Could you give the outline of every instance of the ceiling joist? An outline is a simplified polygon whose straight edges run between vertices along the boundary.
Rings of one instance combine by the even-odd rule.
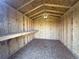
[[[64,12],[52,10],[46,10],[47,12],[51,12],[56,13],[63,14]]]
[[[31,17],[32,17],[39,14],[44,12],[46,10],[42,10],[30,16]]]
[[[4,0],[6,1],[2,1],[13,7],[24,14],[30,17],[35,17],[46,12],[47,13],[52,13],[49,15],[57,16],[61,16],[62,15],[70,8],[78,1],[79,1],[79,0]],[[0,0],[0,1],[1,1],[2,0]]]
[[[40,5],[29,11],[24,14],[27,14],[43,6],[45,5],[43,4]]]
[[[35,19],[41,17],[41,15],[39,15],[37,16],[30,19]]]
[[[66,6],[62,5],[52,4],[43,4],[46,6],[56,7],[65,8],[70,8],[72,6]]]
[[[71,8],[67,6],[58,5],[52,4],[42,4],[29,11],[24,14],[26,14],[30,13],[39,8],[45,6],[57,7],[64,8]]]
[[[59,17],[61,16],[59,15],[50,13],[46,13],[49,15],[47,16]],[[31,19],[35,19],[41,17],[43,17],[43,14],[40,14],[36,16],[31,18]]]
[[[30,0],[30,1],[22,5],[21,7],[17,8],[17,10],[19,10],[26,6],[27,5],[33,2],[35,0]]]
[[[30,16],[31,17],[37,16],[39,14],[44,12],[51,12],[53,15],[61,16],[61,14],[64,14],[58,11],[53,11],[53,10],[46,10],[46,11],[45,10],[42,10]],[[58,15],[57,15],[58,12]],[[54,13],[54,14],[53,13]],[[56,14],[55,13],[56,13]]]

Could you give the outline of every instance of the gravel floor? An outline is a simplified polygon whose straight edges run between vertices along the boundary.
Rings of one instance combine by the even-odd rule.
[[[34,39],[33,41],[26,45],[23,49],[19,50],[19,51],[9,58],[10,59],[75,59],[71,52],[59,41],[57,40],[46,40]]]

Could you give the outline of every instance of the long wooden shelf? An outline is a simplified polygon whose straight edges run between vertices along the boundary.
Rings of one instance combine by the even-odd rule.
[[[18,37],[25,35],[33,34],[37,32],[38,31],[31,31],[27,32],[19,33],[15,34],[11,34],[3,36],[0,37],[0,41],[4,41],[7,40]]]

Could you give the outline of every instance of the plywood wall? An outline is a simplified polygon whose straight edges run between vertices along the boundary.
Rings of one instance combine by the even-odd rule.
[[[16,10],[8,5],[0,1],[0,36],[4,36],[4,35],[17,33],[22,32],[33,30],[33,21],[29,18]],[[33,39],[33,35],[29,35],[27,36],[23,36],[19,37],[9,40],[1,42],[0,43],[0,59],[6,59],[10,56],[12,55],[27,44],[29,42]]]
[[[39,31],[38,32],[38,33],[35,34],[35,38],[36,38],[40,39],[38,38],[45,39],[53,39],[57,40],[58,38],[59,33],[58,35],[58,28],[57,30],[58,26],[58,22],[57,24],[58,20],[58,18],[51,16],[49,18],[45,19],[42,17],[38,18],[34,20],[34,29]]]
[[[60,36],[61,34],[60,39],[63,44],[64,42],[64,45],[68,47],[70,51],[72,51],[74,55],[78,57],[79,59],[78,55],[79,57],[79,2],[77,2],[69,11],[65,13],[63,17],[61,18],[60,27]]]

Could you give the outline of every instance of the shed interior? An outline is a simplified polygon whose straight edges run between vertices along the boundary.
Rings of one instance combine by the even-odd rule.
[[[63,43],[64,47],[65,45],[69,51],[72,52],[73,55],[78,59],[79,59],[79,42],[78,44],[79,40],[79,0],[0,0],[0,59],[7,59],[21,49],[35,39],[53,40],[58,40],[62,43]]]

